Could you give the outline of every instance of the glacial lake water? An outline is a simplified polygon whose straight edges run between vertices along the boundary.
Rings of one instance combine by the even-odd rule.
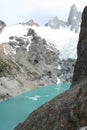
[[[35,110],[43,104],[49,101],[56,96],[65,91],[69,89],[70,88],[70,84],[68,83],[64,84],[58,84],[60,85],[55,84],[50,86],[45,87],[36,89],[31,91],[29,91],[13,98],[7,100],[2,102],[0,102],[0,130],[12,130],[16,127],[18,123],[23,122],[29,115],[29,114]]]

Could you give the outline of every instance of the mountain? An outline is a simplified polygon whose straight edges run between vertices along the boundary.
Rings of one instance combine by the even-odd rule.
[[[87,52],[86,54],[87,46],[87,24],[87,5],[84,9],[82,16],[82,20],[81,29],[79,37],[78,48],[77,47],[78,57],[76,62],[75,69],[73,79],[72,86],[69,90],[54,98],[54,99],[40,107],[40,108],[30,114],[30,115],[24,122],[19,124],[15,129],[16,130],[86,130],[87,128],[87,75],[86,71],[87,69],[86,60],[87,62],[86,58]]]
[[[26,25],[20,24],[16,24],[18,25],[9,26],[5,27],[0,35],[0,57],[1,61],[0,64],[1,68],[0,77],[0,90],[1,88],[0,95],[0,99],[3,100],[9,97],[18,95],[19,94],[24,92],[25,91],[33,89],[42,86],[46,86],[51,84],[71,82],[72,80],[73,72],[76,59],[76,49],[78,38],[78,33],[73,32],[68,28],[63,28],[56,30],[49,28],[51,27],[33,26]],[[10,90],[9,89],[10,86],[12,86]]]
[[[30,20],[27,22],[10,26],[3,25],[4,22],[1,22],[3,26],[2,25],[3,29],[0,35],[0,91],[0,99],[3,100],[13,96],[15,96],[28,90],[35,89],[35,88],[49,85],[59,83],[73,82],[72,81],[73,74],[75,62],[77,57],[77,53],[76,48],[78,40],[79,33],[75,33],[71,28],[70,17],[73,21],[74,16],[73,11],[77,12],[78,15],[78,11],[76,9],[75,5],[72,5],[67,24],[67,26],[65,25],[66,23],[62,21],[55,17],[55,20],[54,24],[56,28],[56,21],[60,21],[60,25],[62,22],[62,28],[57,29],[53,29],[48,26],[38,26],[38,25],[34,20]]]
[[[54,47],[50,44],[47,44],[46,40],[37,35],[34,30],[25,25],[17,25],[13,26],[7,27],[2,31],[0,39],[1,42],[0,47],[0,99],[3,100],[9,97],[18,95],[19,94],[24,92],[25,91],[37,88],[38,87],[45,86],[49,85],[54,84],[57,82],[57,72],[58,64],[59,60],[58,59],[59,51]],[[12,33],[13,31],[13,35]],[[18,36],[17,34],[18,32]]]
[[[48,22],[48,23],[45,24],[45,26],[48,26],[54,29],[58,29],[62,27],[68,27],[69,25],[70,29],[70,30],[75,31],[77,34],[79,31],[79,29],[81,21],[81,12],[77,10],[76,6],[74,3],[71,7],[70,12],[68,18],[66,22],[62,20],[61,20],[56,16],[51,18]]]

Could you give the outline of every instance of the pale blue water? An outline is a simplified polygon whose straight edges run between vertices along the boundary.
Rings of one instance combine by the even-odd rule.
[[[65,83],[67,84],[53,85],[46,87],[36,89],[25,93],[18,96],[14,98],[12,98],[3,102],[0,103],[0,130],[13,130],[15,126],[17,126],[18,123],[22,122],[28,117],[30,113],[46,102],[50,100],[61,93],[69,89],[70,88],[70,84],[69,83]]]

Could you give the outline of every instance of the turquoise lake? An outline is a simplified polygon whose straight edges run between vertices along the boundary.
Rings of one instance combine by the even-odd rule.
[[[0,130],[13,130],[18,123],[22,122],[28,117],[30,113],[39,107],[43,104],[50,100],[61,93],[69,89],[70,88],[70,84],[68,83],[64,84],[58,84],[60,85],[55,84],[50,86],[45,87],[36,89],[31,91],[29,91],[13,98],[7,100],[3,102],[0,102]]]

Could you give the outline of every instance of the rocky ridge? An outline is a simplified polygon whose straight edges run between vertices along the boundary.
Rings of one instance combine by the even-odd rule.
[[[24,25],[33,26],[36,25],[34,26],[39,26],[39,24],[32,19],[24,23],[21,23]]]
[[[79,31],[81,20],[81,12],[77,10],[76,6],[77,5],[73,4],[70,9],[70,12],[68,18],[66,22],[62,20],[60,20],[57,16],[53,17],[49,20],[47,24],[44,25],[49,26],[54,29],[59,29],[61,27],[68,27],[69,25],[70,29],[70,30],[75,31],[77,34]]]
[[[67,91],[54,98],[54,99],[47,103],[42,106],[38,109],[32,113],[30,115],[24,122],[19,124],[15,129],[16,130],[77,130],[82,129],[86,130],[87,122],[87,76],[86,69],[87,71],[86,60],[86,55],[87,45],[86,47],[87,41],[87,31],[86,33],[87,27],[87,5],[84,9],[82,16],[82,20],[81,29],[79,37],[78,48],[78,57],[76,62],[74,74],[73,78],[72,87]]]
[[[24,37],[12,36],[9,37],[9,42],[0,44],[0,91],[0,100],[3,100],[9,97],[18,95],[19,94],[29,90],[34,89],[38,87],[45,86],[56,83],[57,81],[57,73],[58,59],[58,54],[59,54],[58,50],[51,45],[47,43],[45,39],[43,39],[37,35],[33,29],[29,29],[27,33]]]

